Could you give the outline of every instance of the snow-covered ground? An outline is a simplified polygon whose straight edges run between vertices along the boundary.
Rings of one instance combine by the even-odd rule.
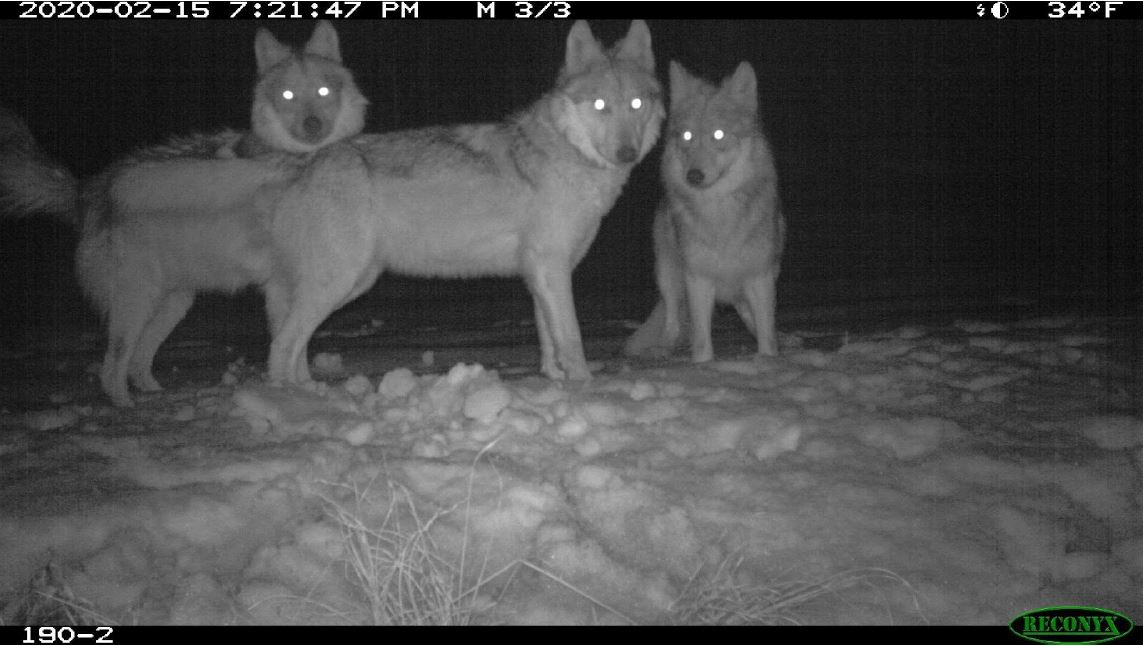
[[[585,385],[553,383],[536,375],[534,339],[517,362],[467,348],[408,352],[403,367],[371,373],[354,350],[314,356],[314,367],[329,378],[313,391],[267,385],[254,367],[235,362],[209,384],[181,383],[124,411],[60,392],[46,410],[6,409],[0,417],[0,623],[68,621],[135,623],[612,623],[1003,624],[1025,610],[1064,603],[1115,609],[1140,622],[1142,599],[1141,402],[1139,361],[1124,361],[1126,320],[1065,317],[1001,323],[965,320],[855,335],[792,330],[782,336],[782,356],[764,359],[722,350],[717,362],[694,367],[681,356],[660,362],[608,359],[595,365],[596,379]]]

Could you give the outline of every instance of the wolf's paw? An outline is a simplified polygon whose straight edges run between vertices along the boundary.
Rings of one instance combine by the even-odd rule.
[[[557,381],[563,381],[565,378],[565,372],[554,363],[556,362],[544,362],[541,367],[540,372],[550,379]]]
[[[131,381],[137,389],[143,392],[159,392],[165,390],[149,372],[145,374],[131,375]]]
[[[586,364],[581,364],[579,365],[571,365],[565,370],[566,380],[577,381],[589,381],[592,377],[591,373]]]
[[[624,344],[623,351],[625,356],[640,358],[663,358],[671,354],[677,344],[664,338],[657,338],[651,335],[637,333],[629,338]]]
[[[768,340],[759,342],[756,357],[773,357],[778,355],[778,344],[773,337]]]
[[[674,346],[662,345],[651,345],[653,346],[633,347],[625,347],[625,355],[631,357],[645,359],[661,360],[669,358],[674,352]]]
[[[109,362],[105,362],[100,374],[100,385],[102,390],[109,398],[116,407],[132,407],[134,402],[130,395],[126,377],[118,378],[115,374],[113,367],[109,367]]]
[[[587,381],[591,379],[591,373],[585,361],[579,362],[565,362],[563,369],[556,365],[555,362],[542,365],[541,372],[550,379],[557,381]]]
[[[112,402],[116,407],[125,408],[133,408],[135,404],[133,400],[125,388],[121,391],[107,393]]]

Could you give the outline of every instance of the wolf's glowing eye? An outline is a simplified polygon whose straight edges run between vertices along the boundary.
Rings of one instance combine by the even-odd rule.
[[[685,131],[682,133],[682,137],[684,141],[689,141],[691,140],[693,135],[692,135],[691,131]]]
[[[602,111],[606,107],[606,103],[603,99],[599,99],[599,98],[594,101],[593,106],[597,111]]]
[[[630,104],[632,109],[637,110],[641,108],[642,104],[642,100],[639,98],[634,98]]]
[[[294,94],[291,90],[286,90],[282,92],[282,94],[283,98],[289,101],[293,99],[294,98]]]
[[[722,140],[725,136],[724,130],[718,129],[714,131],[713,136],[715,140]]]
[[[328,87],[323,86],[318,89],[318,94],[323,97],[327,96],[331,93]]]

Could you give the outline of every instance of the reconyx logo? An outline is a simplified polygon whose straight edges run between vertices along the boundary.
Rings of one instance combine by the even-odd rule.
[[[1008,626],[1017,635],[1034,642],[1049,644],[1097,644],[1107,642],[1126,635],[1134,626],[1133,622],[1127,617],[1119,613],[1099,608],[1079,606],[1058,606],[1031,610],[1013,619]]]

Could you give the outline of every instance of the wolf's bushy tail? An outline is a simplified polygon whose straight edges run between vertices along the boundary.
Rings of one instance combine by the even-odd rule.
[[[679,313],[680,333],[680,339],[667,339],[666,334],[666,303],[661,297],[652,312],[645,321],[626,341],[624,347],[624,353],[628,356],[636,357],[647,356],[666,356],[671,354],[687,336],[690,330],[689,314],[685,306]]]
[[[74,224],[78,221],[78,199],[79,183],[76,177],[58,162],[50,157],[40,149],[26,123],[21,118],[0,106],[0,214],[20,217],[41,214],[51,215],[62,218]]]

